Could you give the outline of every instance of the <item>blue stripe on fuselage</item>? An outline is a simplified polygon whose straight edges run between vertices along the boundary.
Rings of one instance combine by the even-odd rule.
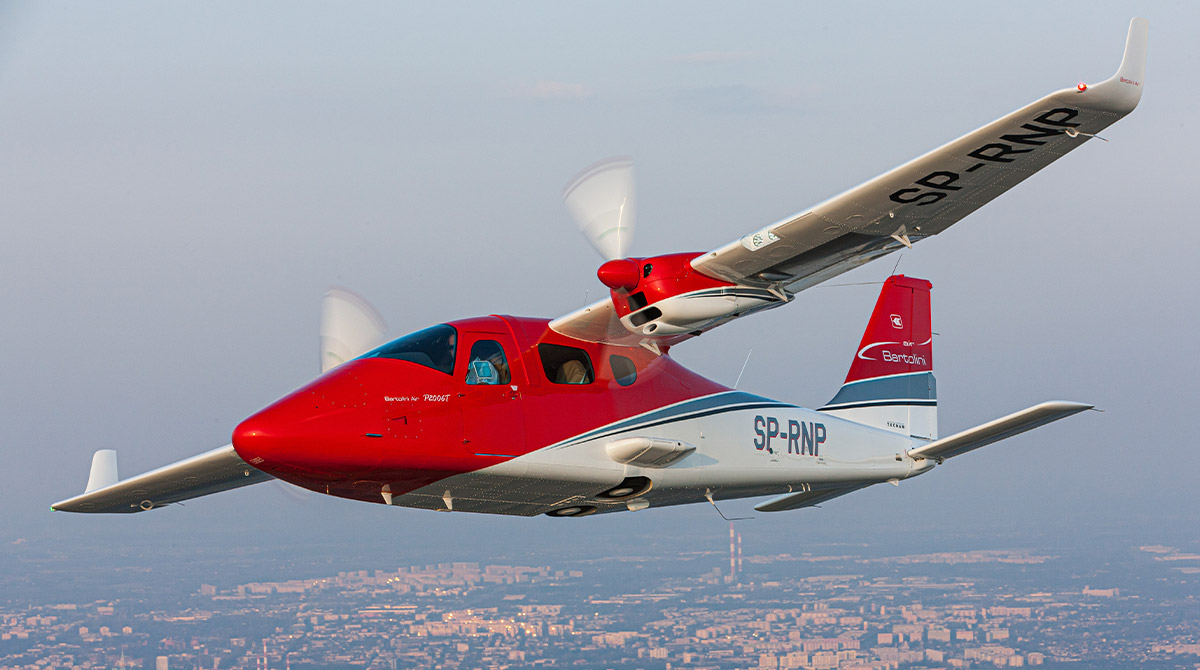
[[[581,442],[635,429],[649,427],[683,419],[742,408],[759,407],[791,407],[791,405],[740,391],[729,391],[684,401],[616,422],[570,438],[549,447],[560,448],[570,446]]]

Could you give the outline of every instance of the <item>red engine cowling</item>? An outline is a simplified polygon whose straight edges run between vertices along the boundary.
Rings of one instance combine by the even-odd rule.
[[[646,258],[628,258],[609,261],[599,268],[597,275],[601,282],[610,288],[615,309],[623,325],[632,333],[653,338],[700,332],[732,318],[787,302],[787,296],[777,291],[735,284],[708,276],[694,269],[690,263],[700,253],[678,253]]]

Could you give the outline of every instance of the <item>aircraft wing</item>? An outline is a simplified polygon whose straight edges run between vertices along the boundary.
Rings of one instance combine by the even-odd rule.
[[[736,283],[765,282],[784,286],[794,293],[888,253],[940,232],[1090,139],[1137,107],[1143,88],[1148,23],[1137,17],[1130,24],[1123,59],[1117,73],[1107,80],[1091,86],[1085,84],[1053,93],[842,194],[694,259],[691,265],[702,273]]]
[[[611,295],[550,322],[549,327],[556,332],[587,341],[626,346],[637,346],[642,338],[626,329],[619,319]]]
[[[1136,108],[1140,100],[1144,79],[1148,23],[1137,17],[1130,24],[1123,58],[1116,75],[1093,86],[1084,84],[1055,92],[846,192],[690,260],[691,268],[707,276],[734,283],[734,290],[768,292],[776,298],[681,332],[650,337],[622,325],[610,297],[551,321],[550,327],[559,333],[589,341],[631,346],[653,342],[667,347],[746,314],[786,303],[796,293],[865,263],[939,233],[1082,144]]]
[[[116,456],[112,450],[103,450],[95,454],[86,493],[54,504],[51,510],[92,513],[130,513],[144,511],[197,497],[271,480],[273,477],[251,466],[238,455],[231,444],[122,481],[117,481]]]

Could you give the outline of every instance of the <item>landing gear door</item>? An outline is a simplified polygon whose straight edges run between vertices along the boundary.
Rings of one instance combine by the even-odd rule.
[[[482,456],[516,456],[525,452],[525,421],[521,396],[525,381],[511,336],[507,334],[486,332],[466,332],[459,347],[464,364],[455,368],[464,370],[457,382],[460,387],[464,442],[467,454]]]

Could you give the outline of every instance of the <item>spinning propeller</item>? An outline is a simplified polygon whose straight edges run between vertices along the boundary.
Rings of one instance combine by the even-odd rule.
[[[564,203],[581,232],[597,252],[607,261],[626,258],[635,228],[635,195],[632,160],[626,157],[617,157],[604,160],[589,167],[574,178],[564,189]]]
[[[632,159],[625,157],[606,159],[584,170],[564,188],[564,202],[576,225],[605,261],[597,270],[597,277],[610,291],[610,299],[552,321],[550,327],[558,333],[586,341],[619,343],[625,346],[644,346],[659,354],[665,347],[701,333],[731,319],[787,302],[791,296],[778,287],[741,283],[720,279],[693,266],[701,252],[686,252],[635,258],[628,257],[636,221]]]
[[[345,288],[331,287],[323,297],[320,327],[320,361],[322,373],[377,347],[384,343],[387,325],[377,310],[363,298]]]
[[[632,160],[627,157],[614,157],[599,162],[584,170],[564,188],[564,203],[586,239],[606,261],[625,259],[632,241],[635,227],[635,196]],[[387,324],[377,310],[366,299],[346,289],[332,286],[323,297],[320,327],[320,361],[322,374],[385,343]]]

